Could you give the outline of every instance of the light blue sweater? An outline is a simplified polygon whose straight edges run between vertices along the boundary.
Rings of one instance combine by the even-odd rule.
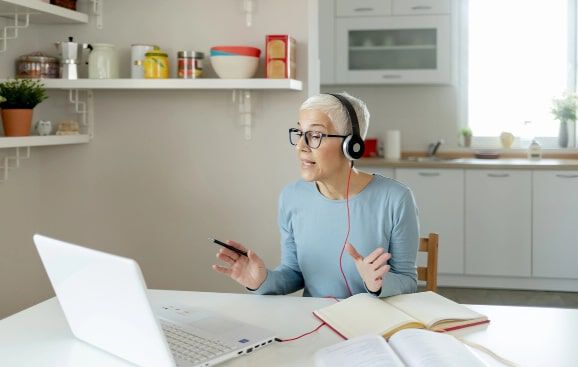
[[[279,224],[281,235],[281,264],[274,270],[268,270],[267,276],[264,282],[254,293],[259,294],[288,294],[304,288],[303,296],[347,298],[349,295],[339,268],[339,255],[345,239],[347,227],[346,200],[332,200],[325,197],[318,191],[315,183],[300,180],[285,187],[280,196],[279,203]],[[392,255],[389,263],[391,270],[384,276],[380,297],[415,292],[417,287],[415,262],[419,237],[417,210],[412,193],[409,188],[394,180],[374,174],[372,180],[360,193],[349,199],[351,226],[349,241],[362,256],[366,256],[379,247],[383,248]],[[368,292],[351,256],[345,251],[343,257],[343,269],[353,294]]]

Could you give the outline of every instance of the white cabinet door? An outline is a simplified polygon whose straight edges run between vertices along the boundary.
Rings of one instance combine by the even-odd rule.
[[[394,0],[393,5],[393,15],[412,15],[435,14],[449,14],[451,9],[451,0]]]
[[[414,194],[419,211],[420,227],[420,236],[426,236],[431,232],[439,233],[438,273],[463,274],[464,270],[463,260],[464,254],[464,171],[455,169],[415,169],[396,169],[396,179],[410,187]]]
[[[531,189],[532,177],[529,171],[485,170],[466,170],[465,239],[465,266],[466,274],[474,275],[517,276],[527,277],[531,275]]]
[[[450,64],[451,60],[450,33],[450,15],[445,15],[417,16],[352,17],[339,17],[335,19],[335,76],[337,84],[402,84],[409,83],[442,84],[451,82]]]
[[[578,278],[578,171],[534,171],[533,176],[533,272],[532,276],[543,277],[570,278]]]
[[[336,0],[336,16],[368,16],[391,15],[391,0]]]

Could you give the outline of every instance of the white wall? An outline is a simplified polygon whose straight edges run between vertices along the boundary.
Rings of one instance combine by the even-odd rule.
[[[210,236],[241,241],[257,250],[270,266],[276,266],[279,256],[279,236],[276,222],[278,194],[284,185],[298,177],[297,163],[287,139],[287,129],[296,123],[298,106],[307,96],[307,82],[303,92],[276,91],[256,93],[255,127],[252,141],[245,141],[240,127],[236,125],[230,91],[95,91],[95,139],[88,145],[33,148],[31,158],[22,162],[21,168],[11,171],[8,182],[0,185],[0,318],[52,296],[52,290],[30,239],[36,232],[135,258],[141,266],[150,288],[214,291],[242,291],[241,287],[209,269],[215,258],[216,248],[205,239]],[[266,34],[292,34],[298,42],[298,79],[308,82],[308,65],[314,65],[308,58],[308,11],[313,8],[306,0],[258,1],[253,28],[245,28],[241,0],[173,0],[166,2],[151,0],[105,1],[104,29],[98,32],[93,25],[55,26],[34,26],[22,33],[21,40],[9,42],[9,52],[0,55],[0,76],[13,76],[13,60],[19,55],[40,49],[55,55],[52,43],[71,35],[81,42],[107,42],[116,44],[124,61],[120,71],[124,77],[129,75],[129,46],[133,43],[156,43],[170,53],[173,62],[179,49],[206,51],[216,44],[247,44],[263,48]],[[35,110],[35,118],[57,119],[74,117],[63,92],[55,92]],[[206,61],[206,75],[214,76]]]
[[[377,137],[383,141],[386,130],[401,130],[402,151],[426,151],[429,143],[444,139],[444,144],[440,149],[458,150],[458,140],[457,91],[455,87],[450,85],[440,86],[411,86],[321,86],[322,92],[339,92],[345,90],[366,102],[371,115],[368,137]]]

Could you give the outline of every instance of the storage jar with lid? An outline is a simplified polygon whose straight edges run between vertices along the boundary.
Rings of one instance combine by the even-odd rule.
[[[36,54],[24,55],[19,57],[16,62],[16,78],[29,79],[52,78],[59,78],[59,62],[58,58],[45,55],[41,53],[34,53]]]
[[[202,62],[204,55],[202,52],[190,51],[180,51],[177,53],[178,63],[178,68],[177,72],[178,78],[189,79],[194,79],[198,78],[202,76],[203,67]]]
[[[118,60],[116,55],[115,46],[111,44],[97,43],[92,45],[93,49],[90,53],[88,60],[89,67],[88,70],[89,78],[94,79],[111,79],[118,78]]]
[[[167,53],[157,49],[146,52],[145,56],[144,67],[144,79],[165,79],[169,78],[169,62]]]

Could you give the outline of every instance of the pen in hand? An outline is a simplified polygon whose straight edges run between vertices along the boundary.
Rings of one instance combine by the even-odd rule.
[[[209,240],[216,244],[224,247],[240,255],[244,256],[248,256],[246,251],[241,250],[234,247],[230,245],[216,239],[212,238],[208,238]]]

